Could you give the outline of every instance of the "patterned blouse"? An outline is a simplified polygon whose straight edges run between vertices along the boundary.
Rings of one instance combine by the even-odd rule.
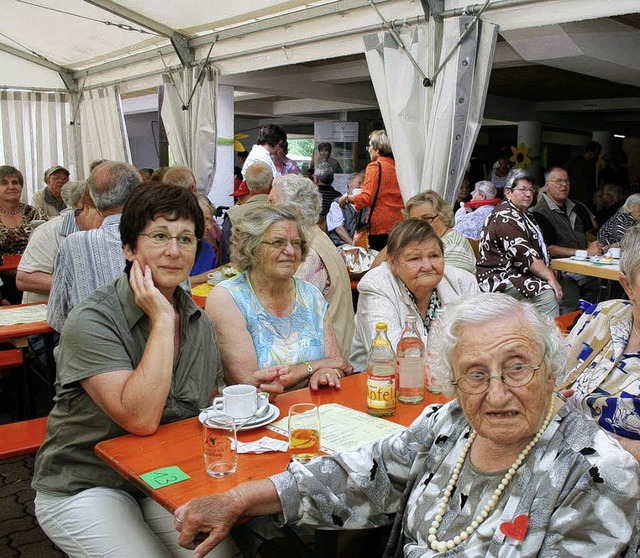
[[[18,208],[22,213],[22,217],[19,224],[16,228],[10,228],[6,226],[0,221],[0,255],[9,255],[22,254],[26,247],[31,231],[30,222],[34,220],[45,220],[46,218],[42,211],[26,204],[20,203]]]
[[[511,285],[526,298],[532,298],[538,295],[545,289],[551,289],[548,283],[531,272],[530,267],[535,260],[541,260],[549,266],[549,256],[540,230],[528,214],[518,209],[508,200],[504,200],[494,210],[485,223],[479,243],[479,260],[477,266],[477,277],[481,290],[488,292],[503,292]]]
[[[561,407],[528,457],[504,491],[494,509],[467,540],[453,549],[443,553],[431,550],[427,539],[442,496],[471,430],[470,424],[456,400],[442,406],[429,406],[408,429],[357,450],[315,459],[306,465],[291,463],[286,471],[271,478],[282,502],[284,521],[349,529],[378,527],[396,521],[384,556],[403,556],[407,558],[463,557],[467,558],[574,557],[595,556],[599,558],[633,556],[638,546],[638,525],[640,494],[638,462],[592,422],[568,403]],[[452,538],[470,523],[493,494],[505,471],[490,475],[477,470],[467,457],[437,532],[440,541]]]
[[[623,352],[630,337],[633,320],[631,302],[622,300],[610,300],[588,309],[574,327],[565,342],[568,352],[569,371],[567,378],[584,362],[589,359],[596,345],[603,347],[577,378],[571,387],[576,391],[570,400],[585,413],[590,416],[604,429],[624,437],[640,440],[640,353],[631,354]]]
[[[604,223],[598,231],[597,240],[603,244],[608,245],[616,243],[620,243],[622,239],[628,230],[630,228],[637,224],[638,222],[632,214],[626,212],[618,211],[608,221]]]

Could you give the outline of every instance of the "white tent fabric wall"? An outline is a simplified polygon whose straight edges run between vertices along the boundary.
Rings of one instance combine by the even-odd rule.
[[[191,69],[163,74],[163,86],[164,90],[162,99],[161,116],[172,154],[177,165],[191,166],[190,156],[189,127],[189,111],[183,109],[189,94],[190,75]],[[186,83],[183,77],[186,72]]]
[[[423,179],[421,190],[432,189],[437,191],[451,204],[455,198],[456,192],[466,170],[481,124],[498,31],[498,25],[479,21],[450,59],[435,81],[435,92],[429,119],[427,148],[425,152]],[[444,24],[444,34],[441,56],[443,60],[456,46],[473,17],[465,16],[446,20]]]
[[[22,200],[27,203],[36,191],[44,187],[44,170],[55,165],[64,165],[71,173],[72,178],[76,178],[76,166],[73,148],[73,131],[71,126],[72,112],[70,95],[63,93],[48,93],[24,91],[0,91],[0,164],[12,165],[23,173],[25,185],[22,192]]]
[[[163,74],[164,91],[161,115],[172,153],[177,164],[190,167],[196,176],[198,191],[207,194],[212,187],[216,165],[216,144],[217,140],[216,113],[218,82],[218,70],[208,64],[204,69],[187,110],[183,110],[191,94],[190,85],[198,76],[201,68],[186,69],[181,76],[177,74]]]
[[[364,36],[366,60],[387,133],[390,139],[396,163],[396,171],[402,195],[405,201],[420,191],[427,138],[427,120],[434,90],[422,86],[423,79],[390,32]],[[432,19],[428,24],[398,31],[399,36],[407,49],[419,66],[428,76],[433,74],[438,57],[439,27]]]
[[[79,108],[79,112],[82,158],[87,171],[91,161],[98,159],[104,159],[131,162],[131,156],[119,92],[116,87],[106,87],[82,92]],[[84,169],[80,170],[79,176],[84,177]]]

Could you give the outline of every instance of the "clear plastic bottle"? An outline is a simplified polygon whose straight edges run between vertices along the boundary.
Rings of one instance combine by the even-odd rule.
[[[415,316],[410,315],[406,317],[404,330],[396,349],[396,356],[397,398],[401,403],[418,404],[424,400],[425,383],[424,368],[425,347],[417,329]]]
[[[379,321],[376,325],[376,337],[373,339],[367,362],[367,407],[369,414],[380,417],[394,415],[396,411],[396,395],[395,354],[387,336],[387,324]]]

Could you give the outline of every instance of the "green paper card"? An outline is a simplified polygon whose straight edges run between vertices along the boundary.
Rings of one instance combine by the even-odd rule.
[[[191,478],[177,466],[170,466],[153,471],[140,475],[140,478],[154,489],[159,489]]]

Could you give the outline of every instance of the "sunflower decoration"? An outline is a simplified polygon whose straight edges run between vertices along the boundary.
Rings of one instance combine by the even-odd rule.
[[[526,165],[532,164],[532,160],[528,157],[529,149],[524,143],[520,143],[517,148],[513,146],[510,147],[512,155],[509,160],[514,163],[514,167],[520,169],[525,169]]]
[[[239,141],[248,137],[248,134],[235,134],[234,137],[233,147],[235,152],[239,152],[246,151],[245,147],[244,146],[244,145]]]
[[[233,139],[229,138],[217,137],[217,145],[226,146],[233,146],[234,151],[237,152],[245,151],[245,147],[239,140],[247,138],[249,134],[235,134]]]

